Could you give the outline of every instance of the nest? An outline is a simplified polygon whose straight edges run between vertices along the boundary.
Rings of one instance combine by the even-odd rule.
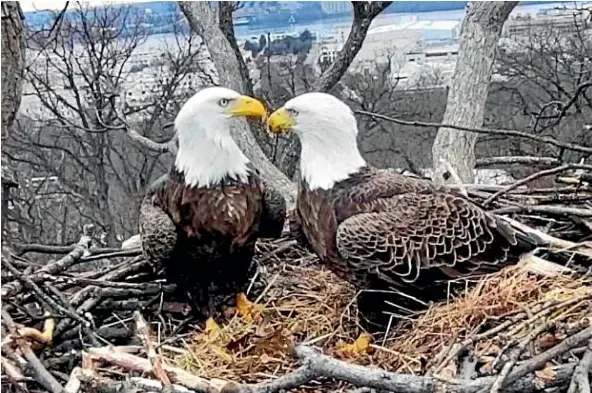
[[[456,389],[465,393],[515,391],[532,392],[557,386],[559,392],[584,393],[589,383],[587,371],[592,364],[592,257],[589,185],[548,190],[470,186],[467,193],[479,203],[487,204],[501,215],[511,213],[515,219],[505,217],[511,224],[544,237],[550,246],[524,258],[518,265],[478,279],[455,282],[446,301],[390,327],[385,334],[373,336],[369,353],[353,357],[342,348],[364,333],[358,322],[355,289],[320,265],[317,257],[291,239],[258,243],[257,261],[259,268],[251,283],[249,297],[264,308],[258,317],[249,321],[234,315],[217,319],[224,329],[218,337],[203,332],[203,326],[193,321],[182,299],[175,299],[175,283],[165,283],[143,259],[139,249],[92,249],[87,233],[73,246],[23,245],[12,251],[3,246],[2,259],[3,340],[2,347],[3,384],[31,391],[43,386],[45,390],[59,392],[67,385],[69,392],[155,391],[210,392],[348,391],[355,385],[390,391],[420,393]],[[26,253],[68,254],[39,268]],[[545,266],[544,257],[561,268],[533,272],[533,267]],[[570,195],[569,206],[558,205],[565,201],[557,196]]]
[[[291,349],[298,344],[313,345],[335,358],[401,373],[420,375],[437,368],[447,377],[454,378],[459,370],[456,361],[441,366],[455,343],[472,340],[464,351],[473,356],[478,375],[492,375],[501,364],[500,359],[509,341],[521,341],[543,323],[548,323],[551,332],[539,336],[532,343],[532,351],[525,356],[533,356],[565,339],[568,333],[590,322],[592,315],[592,278],[575,278],[568,276],[546,277],[531,273],[522,266],[515,266],[467,284],[466,290],[451,296],[445,304],[432,305],[425,313],[398,324],[383,335],[374,338],[370,353],[354,359],[341,350],[342,346],[355,340],[361,333],[355,304],[356,290],[324,268],[316,266],[295,266],[288,261],[277,261],[275,267],[268,272],[270,281],[256,301],[265,307],[258,319],[249,322],[237,316],[224,324],[222,336],[212,337],[198,330],[186,338],[181,346],[164,350],[169,361],[179,367],[203,378],[217,378],[244,383],[257,383],[285,374],[300,366]],[[304,255],[303,259],[316,259],[310,255]]]

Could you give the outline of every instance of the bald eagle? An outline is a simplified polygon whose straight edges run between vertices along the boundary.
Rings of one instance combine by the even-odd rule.
[[[256,240],[261,237],[278,237],[281,233],[285,218],[285,202],[280,193],[265,184],[231,136],[231,128],[237,117],[264,117],[267,111],[259,101],[225,88],[213,87],[201,90],[186,102],[174,120],[179,146],[172,170],[152,184],[141,204],[139,224],[143,253],[149,262],[163,269],[166,276],[188,299],[201,318],[208,319],[207,327],[219,328],[212,318],[217,308],[231,296],[236,296],[238,311],[246,316],[253,305],[248,301],[243,292],[249,276]]]
[[[363,290],[357,300],[360,313],[367,319],[366,328],[375,330],[388,324],[391,316],[384,313],[385,303],[394,306],[393,314],[406,316],[426,308],[429,302],[446,298],[449,281],[456,278],[498,270],[504,265],[517,262],[517,254],[533,249],[540,240],[516,230],[500,218],[487,212],[461,194],[432,182],[370,167],[363,158],[357,146],[358,129],[352,110],[343,102],[331,95],[322,93],[307,93],[290,100],[268,118],[268,130],[275,133],[294,131],[301,141],[300,180],[297,202],[297,216],[307,241],[323,262],[338,275]]]

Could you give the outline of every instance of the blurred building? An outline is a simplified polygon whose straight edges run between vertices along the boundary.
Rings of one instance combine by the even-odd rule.
[[[326,14],[337,14],[348,13],[352,11],[352,7],[351,2],[347,1],[322,1],[321,6],[322,11]]]

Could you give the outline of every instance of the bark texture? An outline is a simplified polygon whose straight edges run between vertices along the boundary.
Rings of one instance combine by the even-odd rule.
[[[1,75],[1,126],[2,140],[8,135],[20,106],[22,88],[25,57],[24,17],[19,3],[15,1],[2,2],[2,18]],[[7,162],[6,157],[2,153],[1,166],[2,206],[2,226],[3,240],[10,240],[10,235],[6,230],[6,214],[8,206],[10,188],[18,186],[13,172]]]
[[[185,15],[192,30],[202,38],[209,51],[212,60],[215,65],[219,79],[219,84],[243,93],[248,93],[249,82],[243,80],[240,65],[232,45],[220,27],[220,21],[216,11],[206,2],[178,2],[181,9]],[[271,183],[286,199],[288,209],[292,210],[295,206],[296,194],[296,187],[285,175],[271,163],[259,145],[253,134],[250,130],[245,120],[242,126],[234,131],[234,136],[238,145],[258,169],[263,177]]]
[[[518,2],[471,2],[461,26],[460,47],[451,87],[449,90],[446,110],[444,116],[443,123],[468,127],[481,127],[483,123],[484,110],[496,55],[497,46],[504,23]],[[453,170],[464,183],[472,183],[475,164],[475,155],[474,150],[478,134],[441,127],[438,132],[432,148],[434,172],[434,181],[445,182],[454,176]]]
[[[23,21],[24,17],[19,3],[15,1],[2,2],[2,39],[1,58],[2,62],[1,67],[2,76],[1,83],[1,91],[2,95],[1,104],[1,124],[3,137],[8,133],[20,106],[25,56],[25,38],[23,33],[24,27]]]

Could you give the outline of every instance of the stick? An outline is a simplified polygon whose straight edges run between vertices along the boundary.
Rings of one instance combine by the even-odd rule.
[[[589,340],[587,348],[582,358],[579,363],[576,367],[569,387],[567,393],[591,393],[591,387],[590,380],[588,376],[592,370],[592,339]]]
[[[173,390],[171,382],[168,376],[164,370],[161,357],[157,353],[151,341],[149,328],[147,323],[139,311],[134,311],[134,319],[136,323],[137,333],[141,339],[148,357],[152,365],[152,369],[154,374],[159,380],[162,383],[164,392],[172,392]]]
[[[121,352],[115,352],[112,348],[101,347],[99,348],[90,348],[83,354],[83,358],[86,357],[94,361],[106,361],[125,368],[125,369],[147,373],[152,373],[152,365],[149,360],[144,359],[134,355]],[[194,375],[190,373],[172,366],[164,364],[163,368],[167,373],[171,381],[200,392],[219,392],[223,387],[227,385],[227,381],[216,379],[212,379],[208,380]]]

